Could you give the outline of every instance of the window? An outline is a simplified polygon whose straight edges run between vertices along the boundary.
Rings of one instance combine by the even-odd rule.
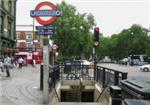
[[[12,1],[9,1],[8,4],[8,8],[10,13],[12,13]]]
[[[1,0],[1,3],[3,9],[4,7],[4,0]]]
[[[8,22],[8,36],[11,37],[12,30],[12,26],[11,28],[12,24],[9,20]]]
[[[20,39],[20,32],[17,32],[16,34],[16,38],[17,40]]]
[[[32,39],[32,34],[26,34],[26,39]]]
[[[33,43],[32,34],[26,34],[26,43],[32,43],[32,41]]]
[[[3,35],[4,29],[4,17],[2,16],[0,16],[0,33],[2,33]]]
[[[26,47],[27,47],[31,48],[33,44],[31,43],[26,43]]]

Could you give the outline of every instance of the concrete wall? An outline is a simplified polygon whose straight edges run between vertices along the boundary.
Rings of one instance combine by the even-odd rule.
[[[96,102],[98,98],[102,91],[102,86],[99,84],[95,84],[95,91],[94,96],[95,102]],[[110,104],[109,103],[109,99],[108,95],[106,91],[107,91],[107,89],[103,92],[102,97],[99,98],[98,102],[104,102],[105,104],[106,105]]]
[[[61,98],[60,96],[61,90],[64,91],[70,91],[73,89],[69,86],[71,85],[76,86],[80,84],[80,81],[78,80],[65,80],[58,82],[56,86],[56,90],[60,100]],[[82,81],[85,86],[83,90],[81,91],[94,91],[94,102],[96,102],[96,100],[97,100],[99,96],[102,91],[102,89],[100,85],[98,84],[94,84],[94,82],[92,81],[84,81],[84,82]],[[54,103],[58,102],[58,100],[56,96],[56,94],[54,90],[54,88],[50,95],[50,103]],[[105,96],[105,91],[103,95],[98,101],[98,103],[105,103],[102,105],[108,105],[108,101]]]
[[[93,85],[94,86],[95,85],[95,81],[93,80],[62,80],[61,83],[61,85],[74,85],[75,86],[80,85],[80,81],[82,84],[83,85]]]

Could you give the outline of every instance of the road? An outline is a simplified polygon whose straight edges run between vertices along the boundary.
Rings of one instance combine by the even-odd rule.
[[[122,65],[117,64],[105,63],[99,63],[98,65],[109,68],[119,71],[129,72],[128,73],[128,79],[142,81],[140,82],[145,82],[150,83],[150,72],[144,72],[140,70],[140,66],[136,66]]]

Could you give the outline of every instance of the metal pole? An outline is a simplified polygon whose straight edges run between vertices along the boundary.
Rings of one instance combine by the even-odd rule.
[[[41,65],[40,68],[40,89],[42,92],[43,88],[43,65]]]
[[[96,58],[96,50],[93,46],[93,52],[94,64],[94,80],[96,80],[96,74],[97,66],[96,68],[97,63]]]
[[[49,77],[49,45],[48,47],[49,41],[47,37],[46,36],[43,40],[43,45],[44,43],[43,50],[43,71],[44,69],[43,74],[43,102],[44,104],[48,104],[49,102],[49,81],[48,83]]]
[[[33,37],[32,41],[33,41],[32,54],[32,59],[33,61],[34,49],[34,22],[35,24],[34,19],[33,17]]]

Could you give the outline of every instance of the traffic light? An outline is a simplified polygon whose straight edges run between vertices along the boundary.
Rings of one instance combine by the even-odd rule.
[[[99,43],[99,27],[95,27],[94,30],[94,47],[98,47]]]

